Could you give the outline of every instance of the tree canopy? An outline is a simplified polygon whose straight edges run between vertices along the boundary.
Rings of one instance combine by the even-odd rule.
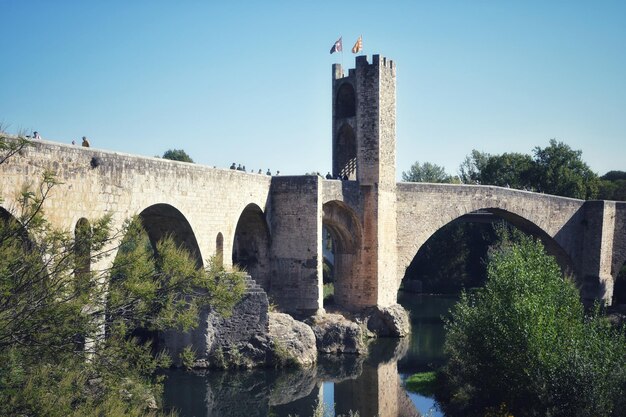
[[[488,278],[485,287],[470,295],[465,294],[453,309],[451,318],[446,322],[446,339],[444,348],[448,361],[441,372],[438,396],[447,415],[477,416],[496,415],[572,417],[577,416],[622,416],[626,405],[626,338],[623,331],[613,327],[597,310],[590,315],[585,313],[575,284],[563,277],[555,260],[547,255],[541,243],[528,237],[518,236],[516,244],[505,240],[498,250],[492,251],[488,267]]]
[[[528,190],[581,199],[592,199],[598,196],[600,182],[597,176],[582,159],[582,150],[573,150],[566,144],[552,139],[547,147],[543,148],[539,147],[534,148],[532,155],[517,153],[505,153],[501,155],[493,155],[475,150],[464,160],[459,169],[461,182],[468,184],[478,184],[502,186]]]
[[[180,149],[172,149],[165,151],[162,157],[162,158],[172,160],[191,163],[195,162],[193,160],[184,150]]]
[[[600,176],[599,193],[598,197],[601,199],[620,201],[626,201],[626,172],[622,171],[610,171],[601,177]]]
[[[402,180],[409,182],[418,182],[441,183],[460,183],[458,177],[452,176],[446,173],[444,168],[435,164],[428,162],[421,163],[417,160],[410,168],[408,171],[402,171]]]

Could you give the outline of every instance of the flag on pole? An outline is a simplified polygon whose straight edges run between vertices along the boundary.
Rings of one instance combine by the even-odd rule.
[[[342,50],[342,37],[340,37],[334,44],[331,49],[329,54],[333,54],[335,52],[341,52]]]
[[[362,48],[362,34],[358,39],[354,45],[352,49],[352,53],[356,53],[354,54],[361,52]]]

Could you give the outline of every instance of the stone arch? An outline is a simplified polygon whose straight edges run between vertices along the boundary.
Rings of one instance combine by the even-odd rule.
[[[92,232],[90,222],[84,217],[78,220],[75,226],[74,235],[74,273],[78,292],[81,291],[81,287],[89,283],[91,268],[91,244]]]
[[[576,276],[575,264],[563,247],[551,236],[535,223],[520,215],[504,209],[496,207],[487,207],[465,213],[460,213],[452,218],[446,220],[444,224],[436,225],[436,230],[431,230],[424,241],[418,246],[412,259],[409,259],[409,263],[403,265],[402,272],[406,271],[411,261],[417,256],[428,240],[441,230],[445,226],[459,220],[480,214],[487,215],[491,215],[504,220],[523,232],[540,240],[546,248],[547,253],[553,256],[565,274]],[[404,276],[403,272],[399,277],[400,281]]]
[[[233,242],[232,263],[246,270],[251,276],[261,287],[267,291],[270,289],[270,269],[269,250],[270,240],[269,229],[263,212],[259,206],[251,202],[245,207],[240,216],[236,228]]]
[[[362,232],[360,222],[354,211],[344,203],[333,199],[323,205],[323,227],[330,233],[333,244],[334,268],[334,298],[337,305],[346,306],[354,304],[353,299],[359,295],[352,292],[358,279],[359,271],[360,248],[362,239]]]
[[[335,104],[336,114],[334,115],[338,118],[342,118],[353,117],[356,115],[356,98],[354,88],[350,83],[343,83],[339,88],[337,94]]]
[[[224,247],[223,249],[224,242],[223,233],[219,232],[216,237],[216,244],[215,261],[218,266],[223,266],[223,255]]]
[[[353,127],[348,123],[344,123],[339,129],[336,135],[334,158],[335,165],[334,168],[334,175],[342,178],[346,177],[351,180],[356,180],[357,162],[357,150],[356,137]]]
[[[0,206],[0,222],[2,222],[4,227],[3,230],[5,234],[9,229],[9,233],[18,233],[24,249],[26,251],[32,250],[35,242],[26,227],[21,224],[19,219],[15,216],[7,209]],[[0,236],[2,239],[9,236]]]
[[[194,232],[190,224],[184,215],[177,209],[169,204],[159,203],[148,207],[138,215],[153,247],[156,251],[156,243],[160,240],[167,236],[171,236],[178,245],[186,249],[199,267],[203,265],[201,254]]]

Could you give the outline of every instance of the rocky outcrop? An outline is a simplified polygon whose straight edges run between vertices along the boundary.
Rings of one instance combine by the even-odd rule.
[[[407,312],[399,303],[388,307],[381,307],[377,306],[367,310],[366,315],[367,329],[379,337],[404,337],[410,334],[410,320]]]
[[[310,327],[303,323],[294,319],[288,314],[269,312],[269,338],[271,342],[271,354],[270,363],[283,366],[293,365],[304,366],[309,366],[315,363],[317,358],[316,342],[316,338]]]
[[[306,321],[311,327],[315,336],[318,351],[329,354],[345,353],[354,354],[366,353],[366,336],[364,330],[356,323],[349,320],[340,314],[334,314],[328,313],[314,316]]]
[[[167,349],[176,365],[181,365],[181,354],[185,348],[190,347],[197,357],[193,368],[247,368],[264,365],[267,357],[267,352],[271,350],[271,342],[268,336],[268,304],[267,293],[249,276],[245,277],[246,290],[239,302],[233,307],[230,316],[224,317],[210,308],[205,308],[200,311],[199,323],[197,327],[187,333],[176,330],[169,330],[161,333],[161,345]]]

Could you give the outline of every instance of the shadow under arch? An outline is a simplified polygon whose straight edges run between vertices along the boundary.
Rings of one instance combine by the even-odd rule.
[[[75,261],[74,272],[77,277],[83,274],[88,274],[91,270],[91,226],[89,221],[83,217],[78,220],[75,226],[74,233],[74,237],[75,241],[74,248]]]
[[[531,221],[515,213],[499,208],[491,207],[487,207],[458,216],[437,229],[418,249],[410,264],[406,268],[404,277],[402,279],[405,289],[409,289],[409,291],[422,292],[419,286],[408,286],[407,280],[409,276],[415,274],[416,266],[421,256],[424,256],[424,252],[444,230],[452,226],[457,226],[462,223],[495,223],[502,221],[528,235],[540,240],[544,246],[548,254],[554,257],[562,272],[566,275],[578,278],[577,272],[573,261],[569,255],[560,245],[557,241],[537,225]],[[486,256],[487,252],[485,247],[484,255]],[[576,283],[580,286],[582,282]]]
[[[362,233],[360,222],[353,210],[343,202],[333,200],[324,204],[322,222],[323,226],[329,233],[332,240],[332,252],[334,259],[334,299],[337,304],[343,306],[350,306],[353,297],[358,296],[351,290],[355,285],[358,278],[358,270]]]
[[[216,244],[215,261],[218,267],[219,266],[223,266],[223,244],[224,240],[223,235],[220,231],[216,237]]]
[[[268,293],[271,285],[270,278],[270,258],[269,260],[270,235],[265,216],[260,207],[254,203],[250,203],[244,209],[239,217],[236,228],[233,242],[232,263],[242,268]]]
[[[185,216],[177,209],[169,204],[159,203],[148,207],[139,214],[140,219],[152,246],[155,251],[157,242],[166,237],[170,236],[178,246],[182,247],[188,251],[191,256],[196,262],[196,267],[203,267],[203,262],[199,246],[192,228]]]
[[[22,243],[24,250],[30,250],[34,247],[33,244],[34,243],[29,235],[27,228],[23,225],[20,222],[10,211],[0,206],[0,222],[2,223],[2,227],[0,230],[0,243],[4,242],[6,239],[10,239],[13,237],[18,237]]]
[[[614,278],[614,283],[612,305],[626,305],[626,259],[617,271]]]

